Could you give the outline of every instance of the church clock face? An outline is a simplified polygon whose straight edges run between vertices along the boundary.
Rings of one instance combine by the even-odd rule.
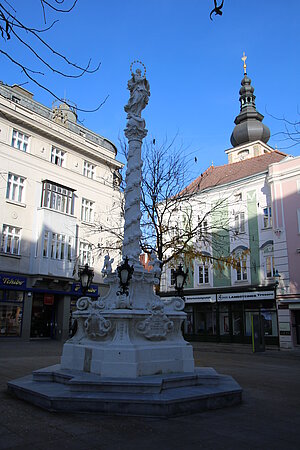
[[[245,160],[248,156],[249,158],[249,150],[244,150],[238,153],[238,159],[237,157],[238,161],[240,161]]]

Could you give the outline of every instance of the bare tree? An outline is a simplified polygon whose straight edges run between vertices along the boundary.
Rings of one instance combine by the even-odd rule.
[[[291,121],[283,117],[277,117],[268,113],[271,117],[277,120],[282,122],[284,130],[276,133],[272,135],[273,138],[278,135],[280,144],[279,147],[282,150],[284,150],[298,146],[300,143],[300,120]],[[300,116],[299,110],[297,115]]]
[[[184,259],[187,264],[196,258],[206,260],[220,268],[225,265],[235,265],[235,258],[229,254],[223,254],[223,238],[224,232],[228,233],[230,225],[228,216],[223,213],[225,205],[230,200],[226,197],[219,198],[207,208],[205,194],[198,195],[201,189],[201,177],[198,183],[188,186],[192,182],[189,178],[189,157],[183,150],[182,146],[176,148],[175,141],[165,142],[159,147],[154,140],[145,144],[143,150],[142,195],[141,207],[142,217],[141,225],[142,231],[141,249],[150,255],[155,250],[162,267],[166,265],[175,264],[180,260]],[[215,257],[203,251],[203,247],[209,247],[214,250]]]
[[[66,78],[79,78],[86,74],[91,74],[97,72],[100,66],[100,62],[95,68],[91,68],[91,60],[88,61],[86,65],[80,65],[71,60],[65,55],[50,44],[45,36],[49,30],[53,28],[58,21],[56,19],[47,26],[47,14],[52,13],[58,15],[70,13],[75,7],[77,0],[36,0],[41,9],[41,13],[45,26],[42,28],[37,28],[32,25],[27,25],[16,9],[17,0],[13,0],[7,1],[5,0],[0,2],[0,37],[2,44],[0,48],[0,54],[6,58],[13,64],[20,68],[27,78],[41,88],[49,93],[57,100],[61,101],[61,98],[46,85],[45,81],[46,75],[50,72]],[[23,55],[23,60],[17,59],[10,50],[8,43],[9,40],[14,40]],[[106,100],[105,98],[94,110],[86,110],[76,107],[76,110],[84,112],[93,112],[98,110]],[[34,56],[34,66],[28,66],[25,62],[28,55]],[[61,61],[65,65],[65,70],[59,70]],[[73,109],[72,104],[68,106]],[[64,103],[68,103],[64,98]]]

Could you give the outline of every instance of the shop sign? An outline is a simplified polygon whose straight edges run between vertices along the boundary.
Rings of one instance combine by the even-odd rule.
[[[81,286],[80,283],[73,283],[71,289],[72,292],[80,295],[84,295],[83,294],[81,290]],[[86,295],[91,295],[98,296],[98,286],[92,284],[88,290]]]
[[[54,295],[52,294],[44,294],[44,305],[47,305],[52,306],[54,303]]]
[[[289,322],[281,322],[280,321],[279,326],[280,335],[291,335],[291,331],[290,324]]]
[[[185,303],[215,303],[216,301],[215,295],[196,295],[192,296],[186,296],[184,297],[185,301]]]
[[[221,294],[217,294],[217,298],[218,302],[227,301],[242,301],[263,300],[273,300],[274,298],[274,291],[255,291],[253,292],[245,292],[235,293]]]
[[[19,288],[22,289],[26,288],[26,279],[25,277],[17,276],[13,276],[0,274],[0,288],[13,287]]]

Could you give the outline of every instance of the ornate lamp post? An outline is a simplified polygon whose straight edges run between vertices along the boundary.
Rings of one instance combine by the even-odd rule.
[[[175,281],[175,289],[177,293],[178,296],[183,297],[183,289],[185,282],[186,284],[186,279],[188,275],[188,268],[186,272],[183,271],[183,267],[181,263],[180,263],[177,269],[174,273]]]
[[[84,268],[80,268],[79,267],[78,274],[80,281],[81,288],[83,295],[86,295],[90,287],[92,280],[94,276],[94,272],[93,269],[89,268],[89,264],[85,264]]]
[[[122,265],[118,266],[117,270],[120,281],[120,286],[121,290],[117,292],[117,295],[121,295],[126,294],[127,297],[129,293],[128,288],[129,282],[132,277],[132,275],[134,271],[134,267],[129,265],[129,261],[127,255]]]

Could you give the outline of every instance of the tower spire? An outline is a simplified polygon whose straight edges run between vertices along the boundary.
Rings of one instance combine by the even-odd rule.
[[[247,57],[243,51],[243,57],[241,58],[243,62],[244,76],[241,82],[241,87],[239,92],[240,96],[239,98],[240,104],[240,112],[234,122],[236,125],[231,136],[231,143],[234,148],[242,144],[259,140],[265,143],[267,143],[270,137],[270,131],[268,127],[262,123],[264,116],[257,111],[255,101],[256,97],[254,94],[254,89],[251,84],[251,80],[247,75],[247,68],[246,61]]]

